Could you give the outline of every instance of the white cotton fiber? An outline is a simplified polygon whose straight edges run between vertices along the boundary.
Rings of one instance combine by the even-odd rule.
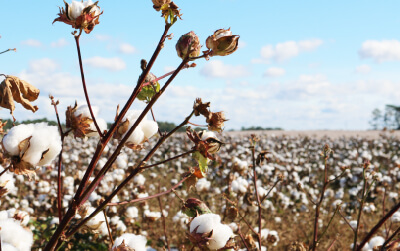
[[[140,186],[145,184],[146,178],[141,174],[139,174],[135,176],[133,180],[134,183]]]
[[[49,164],[58,154],[61,150],[61,138],[59,134],[57,126],[48,126],[47,123],[37,123],[39,124],[20,125],[13,127],[9,132],[4,138],[3,143],[5,149],[10,155],[15,156],[19,156],[20,154],[18,147],[19,143],[27,138],[31,136],[29,142],[29,146],[23,156],[22,160],[29,163],[34,166],[39,166]],[[42,154],[48,150],[44,155]],[[43,155],[43,159],[41,159]]]
[[[144,136],[147,140],[148,139],[154,135],[158,130],[158,126],[156,122],[148,120],[143,120],[141,124],[142,132],[143,130]]]
[[[386,241],[385,240],[383,237],[379,236],[374,236],[376,237],[371,238],[369,242],[368,243],[370,248],[373,249],[374,247],[384,245],[382,244]]]
[[[231,236],[233,236],[233,232],[231,228],[228,225],[220,224],[213,229],[213,233],[211,237],[212,238],[209,242],[209,243],[208,247],[213,250],[214,249],[216,250],[224,247]]]
[[[196,227],[199,226],[196,232],[199,233],[207,233],[211,231],[216,225],[220,224],[221,219],[219,215],[213,214],[204,214],[199,216],[198,216],[193,219],[190,225],[190,232],[193,232]]]
[[[30,251],[33,243],[33,236],[32,232],[26,230],[16,221],[12,219],[6,219],[0,221],[0,228],[1,228],[0,232],[1,240],[4,243],[8,243],[18,249],[16,250],[23,251]]]
[[[2,251],[19,251],[17,248],[12,245],[8,243],[3,243],[3,241],[1,245]]]
[[[10,129],[8,133],[4,136],[3,141],[3,145],[5,149],[10,155],[15,156],[19,155],[19,150],[18,146],[20,142],[27,138],[31,136],[34,130],[34,128],[33,124],[20,124],[22,125],[15,126]]]
[[[145,237],[141,235],[137,235],[129,233],[124,233],[126,234],[123,234],[119,237],[115,239],[113,247],[112,246],[113,249],[122,244],[123,240],[125,245],[130,247],[134,249],[136,251],[146,251],[146,245],[147,241],[146,237]]]
[[[12,193],[16,192],[15,181],[15,180],[12,174],[7,172],[4,173],[4,174],[0,176],[0,185],[6,183],[5,188],[7,189],[7,193]],[[4,171],[4,169],[1,165],[0,168],[0,172]]]
[[[141,144],[145,141],[152,137],[157,131],[158,130],[158,126],[156,122],[147,120],[146,116],[143,119],[135,129],[128,139],[126,143],[131,144],[137,145]],[[128,120],[129,122],[128,130],[121,136],[124,137],[129,130],[135,123],[138,118],[142,112],[143,111],[133,110],[132,111],[128,111],[122,120],[122,122]]]
[[[58,154],[61,150],[61,138],[59,134],[57,126],[49,126],[45,123],[40,123],[38,124],[34,124],[34,130],[32,136],[30,140],[30,145],[23,158],[23,160],[30,163],[34,166],[37,166],[49,164]],[[49,150],[43,157],[42,161],[41,159],[42,155],[46,150]]]
[[[90,111],[87,105],[79,105],[74,113],[75,116],[83,115],[81,116],[84,117],[91,118]],[[92,106],[92,112],[96,118],[99,112],[99,108],[95,106]]]

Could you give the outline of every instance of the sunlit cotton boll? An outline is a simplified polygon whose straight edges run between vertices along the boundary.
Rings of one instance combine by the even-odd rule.
[[[47,123],[39,123],[37,124],[21,125],[15,126],[11,129],[8,134],[4,136],[3,141],[4,148],[11,156],[19,156],[20,152],[18,145],[24,140],[30,137],[29,142],[29,146],[26,150],[22,158],[22,160],[34,166],[41,166],[49,164],[59,153],[61,150],[61,138],[59,134],[57,126],[48,126]]]
[[[137,235],[129,233],[124,233],[126,234],[123,234],[119,237],[115,239],[114,246],[113,244],[112,250],[116,250],[118,246],[120,246],[123,241],[125,245],[129,247],[134,249],[136,251],[146,251],[146,245],[147,241],[146,237],[145,237],[141,235]]]
[[[12,219],[6,219],[0,221],[0,235],[2,244],[7,244],[11,246],[7,249],[2,246],[2,250],[15,250],[11,248],[13,247],[17,250],[22,251],[30,251],[33,243],[33,234],[29,231],[25,230],[18,222]]]
[[[12,174],[5,172],[0,177],[0,186],[4,185],[5,184],[4,188],[5,193],[2,195],[5,195],[9,193],[14,194],[17,190],[14,183],[15,183],[15,180]],[[4,170],[2,166],[0,166],[0,172],[3,172]]]
[[[221,224],[220,220],[221,220],[220,216],[215,214],[203,214],[193,219],[190,225],[190,231],[193,235],[193,233],[208,233],[213,231],[212,235],[210,238],[208,247],[212,250],[216,250],[224,247],[232,235],[233,237],[233,232],[231,228],[227,225]]]
[[[99,108],[95,106],[92,106],[92,111],[97,123],[99,127],[101,132],[104,132],[104,130],[107,130],[107,124],[105,120],[100,118],[98,118]],[[74,113],[75,117],[76,116],[82,115],[82,117],[92,118],[88,107],[87,105],[80,105]],[[89,129],[94,131],[85,135],[89,137],[94,137],[99,136],[99,135],[95,126],[94,122],[93,121],[90,125]]]
[[[147,120],[145,116],[143,119],[128,138],[127,143],[137,145],[141,144],[145,141],[152,137],[157,131],[158,130],[158,126],[156,122],[148,120]],[[124,137],[129,130],[135,123],[141,113],[142,112],[137,110],[133,110],[127,112],[122,121],[124,123],[127,119],[129,122],[128,130],[121,136]]]
[[[196,184],[196,190],[200,192],[204,191],[208,191],[210,188],[211,184],[210,180],[209,182],[206,178],[202,178],[198,180]]]

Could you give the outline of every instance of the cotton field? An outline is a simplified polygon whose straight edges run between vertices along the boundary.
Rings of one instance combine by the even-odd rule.
[[[376,223],[399,201],[400,177],[399,138],[387,133],[373,139],[358,137],[319,138],[315,137],[259,134],[255,152],[263,152],[264,161],[257,161],[255,169],[257,180],[255,188],[250,135],[225,132],[217,136],[224,144],[209,165],[205,177],[181,183],[183,176],[198,164],[190,154],[146,169],[135,177],[109,204],[103,212],[90,219],[62,248],[76,250],[121,250],[123,245],[137,250],[190,250],[194,247],[213,250],[228,249],[252,250],[259,247],[256,233],[261,233],[261,250],[307,250],[312,243],[316,204],[324,193],[317,222],[319,231],[318,250],[349,250],[353,247],[354,231],[358,226],[358,241],[362,240]],[[2,250],[41,250],[59,223],[57,205],[57,169],[54,162],[36,169],[36,175],[20,175],[6,170],[0,177],[1,193],[0,231]],[[75,139],[69,136],[64,139],[62,174],[62,207],[65,214],[96,148],[97,138]],[[126,178],[156,141],[155,137],[144,144],[145,148],[140,150],[124,147],[115,162],[85,203],[77,212],[72,222],[76,223],[93,212],[107,195],[113,192],[119,183]],[[145,165],[150,166],[191,150],[193,144],[183,132],[173,136],[166,141]],[[373,235],[362,250],[370,250],[385,243],[400,226],[400,211],[393,214]],[[106,162],[116,145],[116,141],[107,146],[96,167],[95,174]],[[323,191],[325,166],[330,184]],[[261,200],[261,222],[259,222],[259,210],[256,193]],[[397,236],[390,240],[392,248],[397,248]],[[4,159],[1,170],[8,167],[8,160]],[[192,204],[196,206],[195,215],[190,211]],[[163,192],[160,197],[146,198]],[[324,145],[329,145],[331,151],[327,152]]]

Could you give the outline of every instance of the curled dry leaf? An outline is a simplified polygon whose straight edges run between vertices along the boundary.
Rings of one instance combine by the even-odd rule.
[[[75,139],[76,137],[80,138],[84,137],[89,133],[95,132],[94,130],[90,129],[90,126],[93,121],[92,119],[87,117],[83,117],[81,113],[79,116],[75,116],[75,114],[74,114],[77,109],[77,104],[75,101],[75,106],[73,107],[69,106],[67,107],[66,116],[66,126],[67,128],[71,128],[73,131]]]
[[[21,104],[25,109],[35,112],[38,110],[38,106],[34,106],[29,102],[35,101],[38,97],[40,92],[37,88],[25,81],[18,78],[14,76],[7,76],[6,79],[1,82],[0,87],[0,106],[10,110],[12,115],[15,108],[14,101]]]

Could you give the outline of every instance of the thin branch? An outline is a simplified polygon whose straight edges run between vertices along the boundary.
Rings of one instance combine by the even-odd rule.
[[[105,220],[107,227],[108,232],[111,243],[111,247],[112,246],[114,245],[114,241],[112,236],[110,226],[107,218],[106,211],[104,208],[103,212]]]
[[[89,98],[86,86],[85,78],[84,74],[82,61],[81,56],[79,41],[80,35],[79,36],[75,36],[76,45],[78,54],[79,62],[80,69],[81,75],[82,84],[86,100],[91,117],[101,140],[103,138],[103,134],[100,129],[97,123],[96,119],[92,110],[91,104]]]
[[[250,250],[250,248],[249,248],[247,243],[244,238],[241,232],[240,225],[241,224],[237,224],[238,228],[238,231],[237,231],[239,235],[247,250]]]
[[[5,52],[12,51],[16,51],[16,48],[12,48],[14,49],[8,49],[4,51],[0,52],[0,54],[7,53]]]
[[[362,212],[364,204],[365,198],[366,198],[367,182],[365,175],[366,168],[363,168],[363,185],[362,194],[359,211],[357,217],[357,225],[355,231],[354,239],[353,244],[353,250],[356,250],[357,248],[358,231],[359,229]]]
[[[339,210],[339,208],[341,207],[337,206],[334,212],[334,213],[330,219],[328,223],[328,224],[325,229],[319,237],[317,241],[317,245],[318,244],[327,231],[336,214]]]
[[[336,237],[330,245],[327,250],[328,251],[332,250],[331,249],[334,245],[338,238]]]
[[[156,194],[149,196],[141,198],[135,199],[128,201],[124,201],[113,203],[108,203],[107,206],[116,206],[135,203],[148,200],[154,198],[156,198],[169,193],[172,192],[183,183],[186,179],[190,177],[191,176],[186,176],[180,181],[172,187],[169,189],[163,192],[160,192]]]
[[[343,215],[341,211],[339,209],[339,213],[340,215],[346,223],[352,230],[354,233],[355,231],[355,230],[351,225],[344,215]]]
[[[261,203],[263,203],[265,199],[269,196],[270,192],[274,189],[279,182],[280,181],[282,180],[280,179],[278,179],[267,193],[261,200]]]
[[[0,174],[0,177],[7,171],[11,168],[11,165],[8,166],[8,167],[3,170]]]
[[[400,227],[398,227],[394,233],[386,240],[382,246],[382,248],[385,248],[386,244],[387,246],[391,240],[400,233]]]
[[[161,197],[158,197],[158,200],[161,214],[162,218],[163,227],[165,239],[167,245],[168,251],[170,251],[170,247],[167,233],[166,228],[166,219],[165,215],[163,211],[163,205],[162,207]],[[159,186],[159,192],[161,191],[160,187],[160,183]],[[171,189],[171,193],[173,190],[174,189]]]
[[[143,166],[142,168],[143,170],[156,166],[163,164],[168,162],[179,158],[187,155],[192,153],[196,151],[196,150],[193,149],[189,151],[175,156],[165,160],[151,165]]]
[[[59,116],[57,107],[58,103],[58,101],[54,101],[54,97],[50,95],[51,103],[54,108],[56,116],[60,134],[61,138],[61,150],[58,156],[58,160],[57,167],[58,165],[57,176],[57,206],[58,212],[59,222],[61,222],[63,216],[62,209],[62,197],[63,199],[62,190],[63,184],[61,175],[62,169],[62,158],[64,143],[64,139],[65,135],[63,131]]]
[[[258,207],[258,231],[257,236],[260,249],[261,251],[261,235],[262,217],[262,212],[260,196],[258,191],[257,184],[256,162],[255,157],[255,147],[254,144],[251,148],[252,153],[253,171],[253,184],[254,182],[255,191]]]

